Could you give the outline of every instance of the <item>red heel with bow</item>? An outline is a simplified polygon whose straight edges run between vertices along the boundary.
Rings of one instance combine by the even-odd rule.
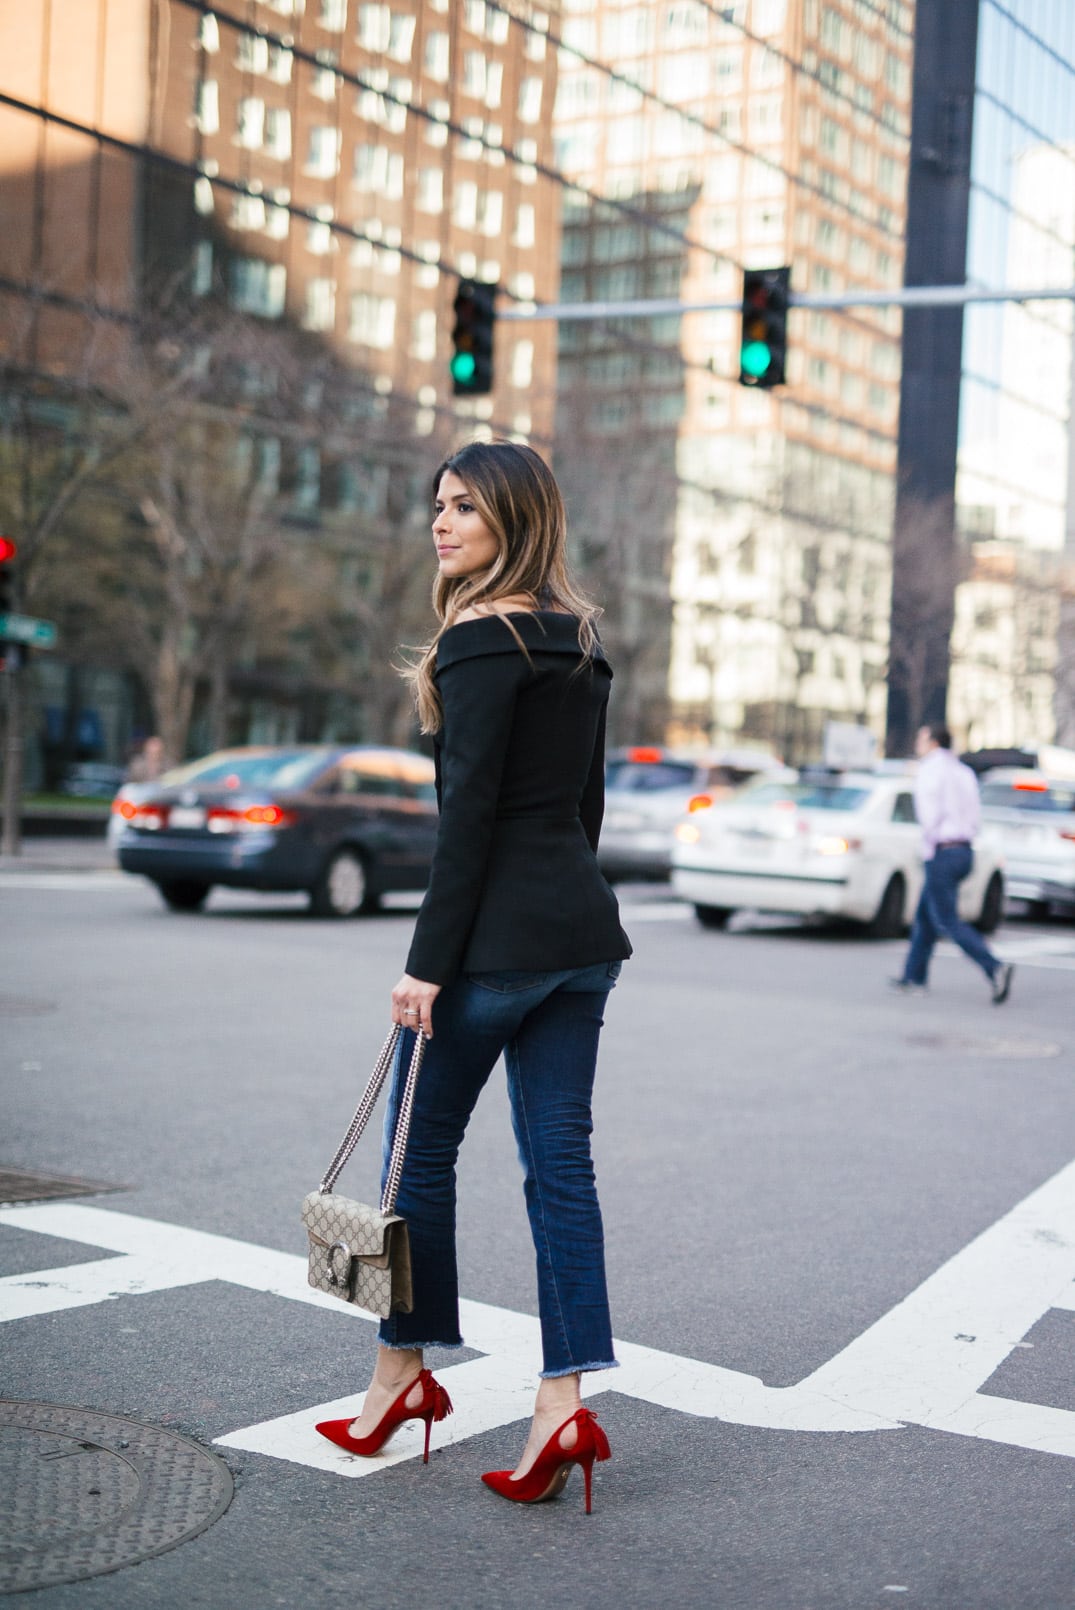
[[[377,1453],[400,1424],[412,1419],[422,1419],[425,1423],[425,1441],[423,1462],[428,1463],[432,1422],[444,1420],[452,1411],[452,1403],[446,1390],[438,1383],[428,1369],[423,1369],[415,1380],[409,1383],[390,1405],[374,1430],[364,1437],[354,1437],[348,1430],[355,1417],[318,1423],[315,1429],[328,1440],[351,1453],[369,1458]],[[418,1406],[408,1407],[407,1400],[418,1383],[424,1389]]]
[[[582,1407],[558,1428],[524,1476],[516,1479],[509,1470],[483,1473],[482,1481],[501,1496],[516,1502],[539,1503],[558,1497],[565,1486],[572,1464],[582,1466],[585,1482],[585,1511],[592,1514],[592,1471],[594,1462],[607,1461],[612,1456],[608,1440],[592,1411]],[[574,1447],[565,1450],[561,1442],[562,1435],[573,1424],[577,1429],[577,1440]]]

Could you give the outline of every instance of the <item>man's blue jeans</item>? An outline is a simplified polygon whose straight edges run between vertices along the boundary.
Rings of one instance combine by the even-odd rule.
[[[461,1345],[455,1239],[455,1165],[460,1145],[476,1101],[502,1051],[505,1057],[513,1125],[525,1176],[524,1191],[535,1250],[545,1377],[615,1366],[605,1275],[603,1229],[590,1150],[592,1089],[605,1001],[621,969],[619,961],[548,973],[499,972],[466,975],[443,989],[433,1005],[433,1034],[418,1083],[397,1206],[409,1226],[415,1309],[381,1321],[380,1340],[394,1349]],[[385,1167],[412,1042],[407,1032],[396,1063],[385,1126]]]
[[[1000,964],[976,929],[958,917],[958,886],[969,874],[973,865],[973,854],[969,845],[936,849],[932,858],[925,863],[925,879],[913,922],[910,945],[904,969],[905,981],[925,985],[935,942],[943,935],[951,939],[992,978]]]

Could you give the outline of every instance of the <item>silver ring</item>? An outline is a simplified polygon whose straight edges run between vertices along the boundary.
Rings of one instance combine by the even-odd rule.
[[[403,1015],[416,1015],[421,1016],[420,1011],[416,1009],[404,1009]]]

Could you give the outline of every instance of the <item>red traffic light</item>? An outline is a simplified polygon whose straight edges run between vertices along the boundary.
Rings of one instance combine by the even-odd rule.
[[[14,540],[6,537],[0,537],[0,563],[5,563],[9,562],[15,558],[18,550],[17,545]]]

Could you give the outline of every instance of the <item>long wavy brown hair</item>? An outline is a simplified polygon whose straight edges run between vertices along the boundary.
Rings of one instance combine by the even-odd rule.
[[[453,472],[464,484],[475,507],[497,540],[498,554],[487,571],[459,577],[436,576],[431,600],[440,625],[432,639],[415,651],[419,658],[400,671],[412,684],[422,732],[435,733],[442,725],[442,710],[434,679],[438,641],[466,609],[477,606],[495,612],[498,600],[525,598],[531,608],[568,612],[578,620],[583,663],[597,647],[596,623],[601,611],[584,596],[569,574],[566,552],[566,516],[562,496],[550,469],[536,452],[527,446],[504,441],[470,443],[441,463],[433,479],[432,500],[435,504],[444,474]],[[504,616],[525,654],[522,639]]]

